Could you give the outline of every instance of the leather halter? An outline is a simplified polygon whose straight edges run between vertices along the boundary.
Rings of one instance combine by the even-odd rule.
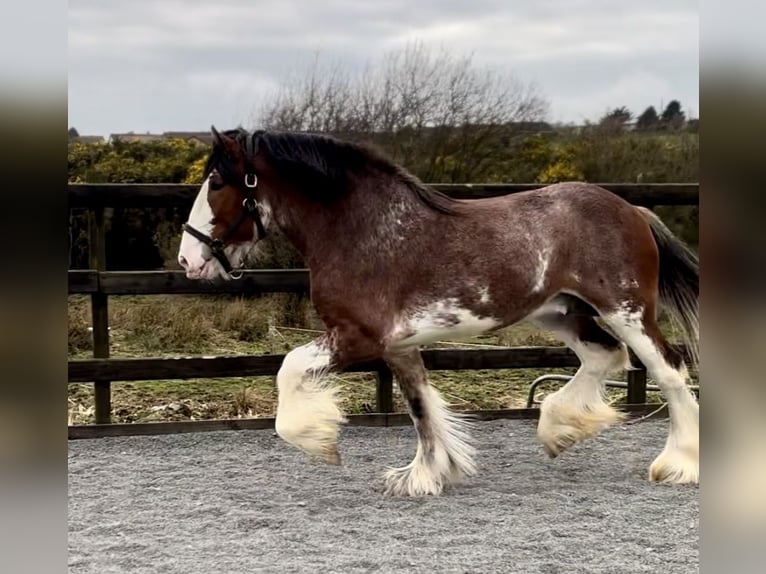
[[[257,186],[257,175],[253,172],[246,172],[244,178],[244,188],[245,198],[242,204],[243,208],[238,215],[230,224],[221,237],[215,239],[205,234],[193,227],[187,222],[182,225],[183,230],[208,246],[213,256],[217,259],[224,269],[232,278],[237,279],[242,277],[241,271],[236,277],[233,273],[233,267],[224,253],[225,243],[230,236],[234,234],[244,221],[250,218],[254,221],[258,234],[258,242],[267,236],[260,212],[261,205],[253,197],[252,192]],[[245,141],[246,159],[251,159],[257,151],[253,135],[249,135]]]

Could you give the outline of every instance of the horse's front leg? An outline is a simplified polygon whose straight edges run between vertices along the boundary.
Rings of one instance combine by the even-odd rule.
[[[301,449],[310,455],[318,457],[331,464],[340,464],[340,458],[337,448],[339,425],[347,421],[339,406],[340,401],[336,389],[326,383],[326,376],[333,368],[337,351],[333,346],[327,336],[322,336],[309,343],[294,349],[287,354],[277,375],[278,403],[275,426],[277,434],[288,443]]]
[[[406,402],[417,433],[418,443],[414,459],[404,467],[390,469],[386,475],[386,494],[399,496],[439,495],[447,485],[459,482],[462,478],[477,473],[474,461],[475,450],[469,434],[470,426],[467,419],[451,411],[436,389],[429,384],[422,358],[418,349],[413,349],[384,356],[396,377],[397,383]]]

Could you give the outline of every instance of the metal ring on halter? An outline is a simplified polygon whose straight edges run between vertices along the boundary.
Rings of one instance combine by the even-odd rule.
[[[244,199],[242,203],[243,207],[244,207],[250,211],[254,211],[255,210],[257,206],[257,202],[252,197],[248,197]]]
[[[241,279],[243,275],[243,271],[240,267],[240,269],[230,271],[229,274],[230,278],[234,279],[235,280]],[[235,273],[239,273],[236,276]]]
[[[249,188],[255,188],[257,185],[257,178],[256,174],[252,173],[253,174],[245,174],[245,185]],[[252,177],[252,183],[250,183],[249,178]]]

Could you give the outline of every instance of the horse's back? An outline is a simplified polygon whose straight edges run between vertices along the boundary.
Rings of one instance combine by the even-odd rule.
[[[631,204],[613,192],[596,184],[578,181],[554,183],[533,189],[499,196],[467,200],[463,203],[469,210],[474,209],[478,210],[504,208],[546,211],[548,209],[559,209],[566,206],[576,206],[590,210],[601,209],[613,211],[632,210]]]
[[[502,290],[511,293],[505,298],[534,301],[539,297],[546,297],[558,290],[571,290],[591,280],[595,286],[610,281],[613,277],[638,276],[641,262],[651,263],[656,257],[656,248],[648,225],[638,209],[616,194],[598,185],[580,182],[562,182],[522,192],[465,203],[467,220],[454,226],[455,257],[470,273],[495,286],[505,284]]]
[[[584,182],[561,182],[530,190],[499,196],[463,201],[461,210],[473,224],[469,227],[479,227],[491,235],[509,240],[520,248],[524,248],[524,238],[556,237],[564,242],[581,239],[585,236],[601,237],[615,242],[619,237],[634,234],[637,226],[646,227],[644,220],[636,208],[620,196],[598,185]]]

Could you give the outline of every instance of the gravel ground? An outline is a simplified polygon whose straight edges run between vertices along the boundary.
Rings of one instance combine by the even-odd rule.
[[[645,479],[648,466],[664,444],[668,420],[648,421],[636,425],[613,428],[550,461],[534,441],[535,420],[478,422],[480,475],[438,497],[415,499],[384,498],[381,494],[381,473],[385,466],[407,464],[414,453],[415,435],[412,427],[378,428],[346,427],[340,443],[343,466],[334,467],[312,462],[277,438],[272,431],[239,431],[76,440],[69,443],[69,571],[73,573],[294,573],[416,572],[433,573],[689,573],[698,571],[698,488],[650,484]]]

